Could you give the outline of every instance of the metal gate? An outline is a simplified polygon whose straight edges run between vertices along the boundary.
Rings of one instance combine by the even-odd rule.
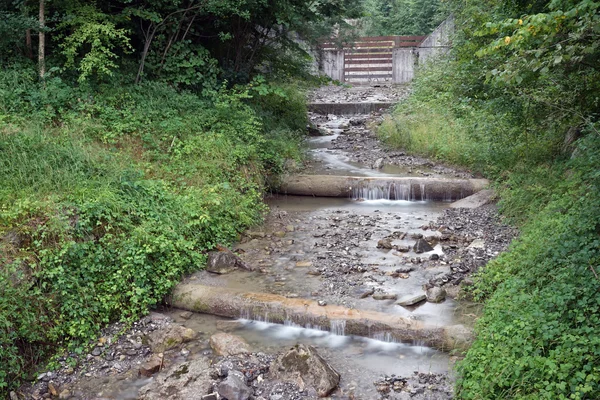
[[[346,43],[341,46],[337,45],[333,42],[329,41],[321,43],[320,50],[331,51],[339,51],[343,52],[343,71],[340,75],[342,81],[352,83],[391,82],[393,77],[394,63],[394,59],[393,55],[394,49],[405,48],[416,48],[425,38],[425,36],[380,36],[378,37],[363,37],[351,43]]]

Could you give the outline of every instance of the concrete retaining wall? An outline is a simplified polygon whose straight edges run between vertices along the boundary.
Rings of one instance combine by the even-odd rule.
[[[418,47],[418,62],[420,66],[436,57],[447,53],[450,48],[452,35],[454,34],[455,29],[454,16],[449,16],[446,20],[439,25]]]
[[[345,54],[344,50],[327,50],[321,52],[321,69],[325,75],[329,76],[332,80],[344,81],[344,72]]]
[[[392,71],[393,71],[392,79],[393,83],[409,83],[414,77],[414,72],[417,59],[415,50],[412,48],[395,48],[392,53],[393,67]]]

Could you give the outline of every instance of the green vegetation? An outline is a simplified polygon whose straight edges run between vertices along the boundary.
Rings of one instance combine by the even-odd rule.
[[[36,367],[61,351],[81,353],[103,325],[116,320],[131,321],[159,303],[184,273],[203,268],[207,250],[233,242],[241,231],[260,221],[264,210],[262,199],[267,177],[283,172],[287,160],[299,157],[299,141],[306,128],[306,106],[301,87],[292,77],[307,81],[309,59],[291,31],[314,39],[359,10],[354,0],[327,1],[315,4],[296,1],[261,2],[251,1],[156,2],[72,0],[61,2],[35,2],[13,1],[0,7],[0,272],[0,397],[33,375]]]
[[[366,0],[364,4],[366,15],[363,19],[363,34],[367,36],[412,35],[426,35],[430,33],[446,18],[447,14],[444,3],[440,0]]]
[[[600,84],[600,2],[557,0],[532,2],[449,2],[458,24],[454,47],[448,60],[421,70],[414,86],[415,92],[380,128],[380,135],[391,145],[465,166],[492,179],[499,195],[501,210],[506,219],[520,226],[522,232],[509,251],[488,264],[476,277],[469,295],[485,303],[484,314],[476,326],[477,339],[458,367],[457,397],[463,399],[594,399],[600,398],[600,207],[600,126],[599,118]]]

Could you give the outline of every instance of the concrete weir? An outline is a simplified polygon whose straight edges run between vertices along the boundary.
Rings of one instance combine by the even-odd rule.
[[[368,337],[379,337],[383,334],[397,341],[428,346],[444,351],[467,349],[472,339],[471,330],[461,325],[439,327],[426,325],[421,322],[394,315],[379,312],[350,309],[334,305],[319,306],[315,301],[304,299],[293,299],[273,294],[245,292],[241,290],[192,284],[179,284],[173,294],[172,306],[186,310],[233,318],[241,317],[283,324],[291,322],[306,327],[319,327],[323,329],[336,331],[340,323],[344,323],[344,334]]]
[[[484,179],[454,179],[432,178],[382,177],[358,177],[323,175],[295,175],[285,178],[278,188],[278,192],[282,194],[323,197],[344,197],[369,200],[385,199],[392,200],[425,201],[425,200],[454,201],[462,199],[483,189],[490,183]]]
[[[395,105],[395,103],[387,102],[365,102],[363,103],[308,103],[308,109],[309,111],[323,115],[332,114],[339,116],[365,115],[382,110],[386,110]]]

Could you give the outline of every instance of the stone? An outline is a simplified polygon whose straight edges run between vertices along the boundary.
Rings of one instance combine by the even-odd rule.
[[[252,389],[246,385],[245,379],[243,374],[238,371],[230,371],[226,379],[221,382],[217,387],[217,391],[220,396],[228,400],[248,400],[253,393]]]
[[[218,394],[217,392],[213,392],[213,393],[205,395],[201,397],[201,400],[219,400],[218,398]]]
[[[429,252],[434,250],[428,242],[423,239],[418,239],[414,246],[413,245],[413,249],[417,254]]]
[[[237,256],[232,252],[226,249],[223,251],[214,251],[209,253],[207,263],[206,270],[209,272],[219,274],[226,274],[236,269],[253,270],[253,268],[244,262]]]
[[[377,244],[377,248],[387,249],[391,249],[393,248],[392,241],[390,238],[384,238],[380,240],[379,240]]]
[[[184,311],[179,314],[180,317],[186,320],[190,319],[193,315],[193,313],[189,311]]]
[[[396,294],[384,293],[375,293],[377,294],[373,294],[372,297],[375,300],[395,300],[397,299],[397,295]]]
[[[147,377],[151,377],[155,373],[160,371],[163,366],[163,358],[157,355],[153,355],[151,358],[140,366],[139,371],[140,375]]]
[[[380,158],[376,160],[373,165],[373,169],[379,169],[383,168],[384,164],[384,159],[382,158]]]
[[[308,261],[299,261],[295,263],[296,267],[310,267],[312,266],[312,262]]]
[[[420,295],[411,296],[401,300],[396,304],[403,306],[411,306],[426,300],[427,296],[424,294],[418,294]]]
[[[295,229],[293,225],[287,225],[286,228],[285,228],[287,232],[294,232]]]
[[[400,245],[395,247],[398,252],[402,252],[403,253],[411,251],[409,246],[404,246]]]
[[[183,343],[188,342],[194,339],[196,335],[195,331],[192,330],[181,325],[173,324],[150,333],[147,337],[149,346],[154,353],[160,353],[177,346]]]
[[[307,387],[311,387],[315,389],[319,397],[326,397],[337,387],[340,381],[340,375],[319,355],[314,347],[302,344],[298,344],[287,352],[279,356],[271,365],[270,372],[274,379],[291,382],[297,384],[302,392]]]
[[[211,336],[210,341],[210,345],[213,350],[219,355],[224,356],[229,356],[250,353],[250,347],[248,343],[243,339],[237,336],[227,333],[221,332],[215,334]]]
[[[263,238],[266,237],[266,233],[261,231],[249,231],[251,232],[247,232],[247,236],[253,239]]]
[[[471,242],[471,244],[466,248],[471,249],[484,249],[485,247],[485,243],[483,239],[476,239]]]
[[[446,296],[446,290],[440,287],[435,286],[427,290],[426,293],[427,301],[430,302],[435,303],[439,303],[445,300]]]
[[[71,396],[71,392],[65,389],[61,392],[60,393],[58,396],[59,399],[64,400],[69,399]]]
[[[371,288],[359,287],[354,292],[357,298],[363,299],[374,294],[375,289],[372,286]]]
[[[317,304],[320,306],[324,306],[323,307],[327,305],[327,302],[323,300],[318,300]]]
[[[434,261],[440,260],[438,259],[440,258],[438,254],[431,254],[429,258],[429,260]]]
[[[19,400],[18,396],[17,395],[14,391],[11,391],[9,394],[9,396],[10,400]]]
[[[96,347],[92,350],[91,354],[94,356],[100,356],[102,353],[102,348],[100,347]]]
[[[397,273],[408,273],[413,271],[415,267],[411,266],[403,266],[398,268],[394,271]]]
[[[180,363],[174,365],[167,370],[153,376],[153,379],[140,389],[137,398],[141,400],[185,400],[201,398],[202,394],[213,393],[212,382],[210,375],[211,367],[211,363],[208,357],[202,356],[188,362]]]

